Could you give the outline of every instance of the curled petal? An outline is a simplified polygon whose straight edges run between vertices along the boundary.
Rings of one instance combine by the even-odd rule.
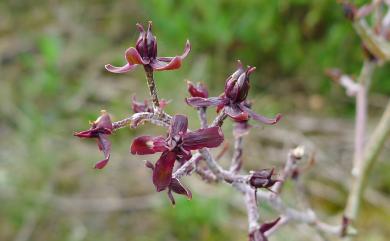
[[[125,58],[127,62],[128,63],[121,67],[117,67],[113,66],[110,64],[105,65],[106,70],[113,73],[123,73],[131,71],[138,65],[141,64],[149,64],[149,61],[145,61],[140,55],[139,53],[135,48],[131,47],[132,48],[128,48],[125,53]]]
[[[181,184],[179,180],[175,178],[172,178],[169,186],[168,195],[172,203],[172,205],[175,205],[175,200],[171,192],[172,191],[178,194],[186,196],[190,201],[192,198],[192,194],[190,190]]]
[[[262,224],[259,230],[260,230],[260,232],[264,233],[271,229],[280,221],[281,217],[279,217],[273,221],[264,223],[265,224]]]
[[[75,136],[82,138],[98,138],[100,133],[101,134],[105,134],[109,135],[111,134],[113,129],[111,119],[108,113],[104,110],[103,111],[102,109],[101,114],[97,120],[93,122],[92,123],[91,128],[88,130],[79,132],[75,132],[74,135]]]
[[[224,112],[229,116],[236,121],[245,121],[249,119],[249,115],[247,111],[244,111],[240,109],[238,105],[228,105],[224,107]]]
[[[187,132],[188,124],[188,120],[186,116],[182,115],[174,115],[172,119],[170,128],[169,133],[170,137],[174,137],[177,135],[181,135]]]
[[[191,46],[189,41],[187,40],[184,52],[181,56],[169,57],[158,57],[150,63],[150,64],[154,70],[158,71],[169,70],[177,69],[181,67],[181,63],[184,58],[186,58],[190,51],[191,50]]]
[[[108,135],[102,134],[100,134],[97,140],[99,149],[104,153],[104,159],[98,162],[95,166],[96,169],[100,169],[104,168],[107,164],[109,160],[110,156],[111,148],[111,143],[108,139]]]
[[[72,135],[82,138],[97,138],[100,130],[99,128],[91,128],[91,129],[84,131],[76,132]]]
[[[105,67],[106,70],[112,73],[124,73],[134,70],[137,65],[132,65],[128,63],[123,66],[119,67],[114,66],[110,64],[106,64]]]
[[[208,91],[206,87],[203,84],[199,83],[198,83],[196,87],[191,81],[187,81],[188,91],[190,93],[191,97],[196,97],[207,98],[208,96]]]
[[[202,107],[217,106],[226,104],[228,101],[226,98],[220,97],[200,98],[202,97],[191,97],[185,99],[187,104],[194,107]]]
[[[101,114],[94,123],[94,126],[95,124],[97,128],[99,128],[112,131],[113,127],[112,126],[112,122],[109,114],[104,110],[103,111],[102,109]],[[112,134],[110,133],[104,133],[107,134]]]
[[[281,114],[277,114],[274,118],[268,118],[259,114],[256,113],[250,109],[242,105],[240,107],[246,112],[248,113],[251,118],[257,121],[261,122],[265,124],[271,125],[275,124],[281,120],[282,116]]]
[[[133,47],[131,47],[127,49],[125,53],[125,57],[127,61],[130,65],[141,64],[146,65],[144,64],[149,64],[149,61],[145,61],[141,56],[139,52]]]
[[[151,136],[141,136],[134,139],[132,144],[131,147],[131,153],[133,154],[142,155],[153,154],[157,152],[162,152],[168,149],[166,147],[166,142],[164,137],[160,136],[155,137]]]
[[[224,138],[223,134],[220,128],[221,127],[212,127],[210,128],[200,129],[196,131],[187,133],[183,136],[183,148],[187,150],[195,150],[200,149],[205,147],[209,148],[213,148],[218,146],[223,142]]]
[[[163,61],[159,58],[156,59],[151,62],[150,65],[153,69],[154,70],[156,71],[171,70],[177,69],[181,67],[181,63],[182,59],[179,57],[177,56],[173,58],[168,63]]]
[[[176,157],[176,152],[167,151],[163,152],[160,158],[156,163],[155,167],[153,171],[153,182],[156,188],[157,192],[159,192],[165,189],[170,185],[172,177],[172,172]]]

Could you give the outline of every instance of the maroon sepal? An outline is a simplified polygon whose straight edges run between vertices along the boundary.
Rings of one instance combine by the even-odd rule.
[[[145,155],[149,154],[153,154],[157,152],[162,152],[166,150],[167,150],[165,138],[161,136],[154,137],[152,136],[141,136],[134,139],[131,146],[131,154]]]
[[[192,198],[192,194],[190,190],[183,185],[182,185],[178,179],[174,178],[172,178],[169,187],[168,192],[168,196],[173,206],[174,204],[175,206],[175,200],[172,194],[172,192],[182,195],[186,196],[189,199],[187,200],[191,200]]]
[[[187,81],[188,91],[190,93],[191,97],[195,97],[208,98],[208,91],[206,87],[201,83],[199,83],[195,86],[191,81]]]
[[[157,192],[159,192],[165,189],[170,185],[172,176],[172,173],[176,157],[176,153],[171,151],[165,151],[167,152],[163,152],[159,160],[156,162],[155,167],[153,171],[153,182],[156,188]]]

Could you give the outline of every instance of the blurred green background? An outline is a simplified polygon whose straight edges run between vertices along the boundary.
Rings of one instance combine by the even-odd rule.
[[[319,211],[319,216],[332,223],[338,223],[346,197],[352,146],[354,103],[339,86],[335,86],[324,74],[324,68],[337,67],[357,77],[363,58],[359,40],[336,1],[328,0],[242,0],[209,0],[77,1],[37,0],[33,1],[13,0],[0,3],[0,240],[117,241],[180,240],[193,241],[246,240],[246,218],[242,198],[226,185],[205,185],[196,176],[183,179],[195,194],[191,202],[177,196],[178,204],[173,209],[164,193],[154,193],[150,175],[142,161],[146,158],[155,160],[155,156],[142,157],[129,155],[128,149],[133,137],[142,133],[163,134],[165,130],[147,125],[136,130],[125,129],[112,136],[113,146],[111,163],[103,170],[92,170],[93,164],[102,157],[93,141],[78,140],[72,136],[73,131],[88,128],[88,120],[95,120],[101,109],[107,109],[116,121],[130,114],[130,98],[135,92],[140,99],[148,97],[143,71],[139,68],[132,73],[117,75],[106,72],[103,66],[108,63],[120,65],[124,63],[123,53],[127,47],[133,46],[138,35],[135,25],[152,19],[161,57],[181,54],[187,37],[191,41],[192,51],[180,70],[155,73],[161,98],[173,100],[166,110],[170,113],[183,113],[190,116],[192,128],[198,127],[196,112],[184,104],[183,99],[187,96],[185,79],[206,82],[213,96],[221,93],[226,78],[235,68],[235,60],[240,59],[244,64],[258,67],[251,79],[251,95],[257,111],[270,116],[281,111],[285,118],[278,126],[256,128],[245,143],[245,169],[257,169],[273,166],[280,170],[288,149],[298,144],[305,144],[309,150],[316,151],[318,162],[302,179],[301,191],[306,195],[312,207]],[[387,145],[372,176],[357,227],[362,231],[358,240],[386,240],[390,233],[390,180],[389,145]],[[376,72],[370,97],[370,129],[374,126],[390,94],[389,67],[387,63]],[[321,240],[319,236],[305,225],[291,224],[272,237],[271,240]],[[299,208],[302,204],[295,195],[293,185],[289,185],[284,196],[288,203]],[[261,207],[262,219],[272,219],[278,215],[265,205]],[[231,123],[224,127],[229,142]],[[215,114],[210,110],[210,119]]]

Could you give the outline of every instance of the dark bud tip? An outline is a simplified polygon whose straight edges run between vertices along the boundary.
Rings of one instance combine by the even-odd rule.
[[[356,13],[357,11],[356,6],[348,1],[344,1],[340,4],[342,4],[344,15],[348,20],[353,21],[355,20]]]

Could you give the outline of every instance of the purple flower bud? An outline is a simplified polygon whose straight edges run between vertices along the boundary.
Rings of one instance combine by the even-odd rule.
[[[187,81],[188,89],[189,94],[190,92],[191,97],[195,97],[208,98],[208,91],[206,87],[201,83],[199,83],[195,86],[191,81]]]
[[[249,179],[249,183],[252,187],[257,188],[265,188],[267,189],[271,187],[277,182],[280,180],[271,179],[274,173],[274,169],[261,169],[263,170],[256,171],[251,173],[251,175]]]
[[[225,96],[230,99],[233,103],[239,103],[246,100],[250,86],[249,79],[249,75],[257,68],[248,66],[248,67],[245,71],[240,61],[238,61],[238,68],[226,81],[225,88],[224,93],[225,91]]]
[[[156,58],[157,54],[157,44],[156,37],[153,35],[151,30],[152,26],[152,22],[150,20],[148,23],[148,27],[147,31],[145,31],[142,25],[138,24],[136,25],[140,32],[139,38],[138,39],[136,43],[136,49],[143,59],[152,59]]]

